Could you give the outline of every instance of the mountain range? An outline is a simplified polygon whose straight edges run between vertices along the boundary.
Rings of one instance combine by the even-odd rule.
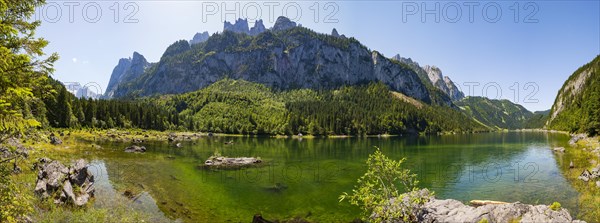
[[[239,19],[234,23],[224,22],[223,32],[210,35],[206,32],[198,33],[190,40],[176,41],[167,48],[158,62],[148,62],[141,54],[134,52],[132,57],[120,59],[113,71],[104,98],[136,98],[169,94],[179,94],[201,90],[222,79],[243,80],[263,85],[277,91],[285,91],[299,89],[334,90],[344,86],[362,85],[373,82],[380,82],[406,98],[434,106],[441,106],[453,108],[491,129],[541,128],[546,121],[547,112],[533,113],[519,105],[506,100],[494,100],[481,97],[466,97],[460,89],[448,76],[444,76],[441,69],[433,65],[422,66],[411,59],[396,55],[390,59],[377,51],[369,49],[354,38],[339,34],[335,28],[330,34],[322,34],[300,26],[285,17],[279,17],[272,28],[267,29],[261,20],[256,21],[253,27],[249,27],[247,19]],[[560,99],[553,108],[550,123],[563,109]]]

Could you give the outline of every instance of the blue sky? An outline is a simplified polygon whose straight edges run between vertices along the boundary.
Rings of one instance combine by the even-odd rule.
[[[271,27],[276,17],[282,15],[290,17],[305,26],[319,32],[330,33],[333,27],[341,34],[354,37],[372,50],[376,50],[389,57],[398,54],[409,57],[423,65],[429,64],[440,67],[444,74],[456,82],[466,95],[486,95],[491,98],[504,98],[521,104],[532,111],[550,109],[559,88],[571,73],[600,54],[600,1],[490,1],[486,2],[440,1],[344,1],[340,2],[308,1],[267,2],[255,1],[95,1],[48,1],[48,6],[38,9],[36,16],[43,22],[36,34],[50,41],[47,52],[58,52],[61,58],[56,64],[54,77],[64,82],[96,83],[102,88],[106,87],[111,73],[119,58],[130,57],[135,50],[152,62],[157,62],[167,46],[179,39],[191,39],[196,32],[221,32],[224,20],[233,21],[237,17],[247,17],[251,23],[258,18],[263,19],[267,27]]]

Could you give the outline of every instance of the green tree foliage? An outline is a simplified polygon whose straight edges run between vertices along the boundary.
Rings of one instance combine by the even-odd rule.
[[[597,56],[593,61],[581,67],[570,76],[561,89],[550,114],[551,115],[546,128],[580,133],[584,132],[590,135],[596,135],[600,134],[600,56]],[[579,81],[583,81],[581,88],[575,88],[573,83]],[[555,117],[551,116],[557,111],[559,104],[559,100],[563,109],[557,113]],[[582,75],[588,75],[587,78],[583,78]]]
[[[360,86],[345,87],[335,90],[322,90],[318,91],[306,89],[276,92],[262,85],[241,80],[224,79],[200,91],[173,96],[163,97],[158,100],[159,106],[171,111],[176,111],[186,128],[192,130],[247,134],[299,134],[325,135],[346,134],[350,135],[422,133],[435,133],[443,131],[453,131],[457,132],[485,130],[484,128],[452,108],[437,106],[431,106],[421,103],[419,107],[393,96],[386,84],[376,83]]]
[[[52,66],[53,62],[57,60],[58,56],[54,54],[44,59],[44,52],[41,50],[49,43],[45,40],[34,36],[35,30],[39,25],[40,21],[31,21],[30,18],[33,14],[36,7],[44,4],[44,0],[30,0],[14,1],[0,0],[0,98],[0,135],[4,138],[10,135],[23,132],[27,128],[39,125],[39,122],[31,116],[31,106],[38,99],[39,95],[34,95],[35,92],[44,92],[40,89],[46,87],[40,84],[53,71]]]
[[[352,195],[344,192],[340,197],[340,202],[347,199],[352,204],[358,206],[363,210],[364,219],[373,222],[417,222],[416,212],[430,199],[432,195],[426,191],[421,191],[417,186],[416,174],[412,174],[410,170],[406,169],[402,166],[406,159],[404,158],[398,161],[389,159],[378,149],[368,157],[367,164],[367,172],[357,180],[358,183],[352,191]]]

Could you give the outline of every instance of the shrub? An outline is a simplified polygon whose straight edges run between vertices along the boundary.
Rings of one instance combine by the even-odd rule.
[[[553,202],[550,206],[549,208],[554,211],[557,211],[561,209],[561,204],[558,202]]]
[[[378,149],[368,157],[367,164],[368,168],[366,173],[358,179],[358,183],[352,191],[352,195],[344,192],[340,197],[340,203],[347,198],[352,205],[358,206],[363,210],[364,218],[370,222],[392,222],[400,220],[407,222],[414,222],[419,221],[415,213],[433,196],[426,190],[420,190],[416,186],[418,182],[416,179],[416,174],[412,174],[409,169],[404,169],[401,165],[405,162],[405,158],[398,161],[392,160],[388,158]],[[408,192],[401,194],[401,191]],[[397,188],[398,184],[402,188]]]

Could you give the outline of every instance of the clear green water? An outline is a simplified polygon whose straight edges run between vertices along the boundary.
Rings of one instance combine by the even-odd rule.
[[[182,142],[184,148],[176,148],[166,142],[144,143],[149,151],[144,154],[132,154],[122,152],[130,143],[95,142],[103,148],[86,148],[85,158],[93,161],[91,170],[96,176],[97,183],[96,206],[111,206],[126,189],[133,191],[137,198],[131,204],[157,216],[157,221],[164,218],[188,222],[250,222],[254,214],[261,213],[266,219],[282,219],[300,217],[319,222],[348,222],[360,216],[360,210],[345,203],[338,203],[338,196],[343,192],[350,192],[356,181],[365,171],[365,161],[376,145],[385,154],[393,159],[408,158],[407,166],[420,176],[420,186],[435,190],[437,198],[451,198],[467,202],[473,199],[485,199],[515,202],[547,204],[558,201],[573,213],[577,212],[577,193],[564,178],[559,167],[560,159],[552,153],[551,147],[564,146],[569,136],[558,134],[509,132],[462,135],[385,138],[311,139],[292,139],[225,137],[202,138],[197,140]],[[210,171],[198,168],[215,150],[226,156],[260,156],[266,163],[264,167],[235,170]],[[232,139],[234,145],[224,145]]]

